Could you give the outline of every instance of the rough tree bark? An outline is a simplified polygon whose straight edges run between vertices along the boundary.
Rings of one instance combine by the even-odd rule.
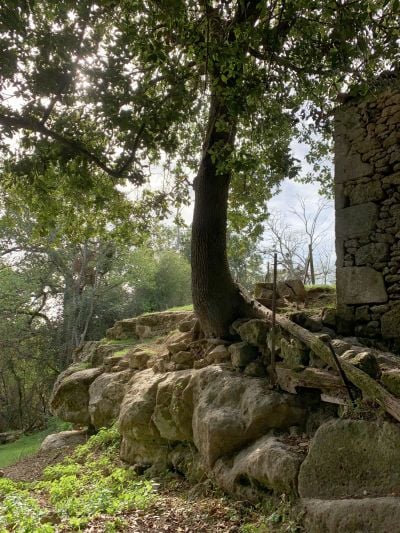
[[[217,150],[220,155],[222,149],[225,160],[234,148],[236,122],[230,117],[230,130],[219,131],[217,127],[218,121],[226,121],[229,114],[225,104],[215,94],[211,99],[206,138],[203,145],[203,153],[198,173],[194,183],[195,195],[195,204],[192,228],[192,292],[194,307],[202,329],[206,334],[222,338],[229,336],[229,326],[237,317],[253,315],[250,300],[232,279],[227,258],[227,217],[228,197],[231,174],[229,170],[221,170],[214,161],[211,154]]]

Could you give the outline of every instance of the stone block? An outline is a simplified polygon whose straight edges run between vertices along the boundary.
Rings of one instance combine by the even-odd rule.
[[[373,230],[378,220],[378,206],[371,202],[365,204],[353,206],[336,211],[336,234],[339,239],[344,239],[367,235]]]
[[[400,305],[396,305],[389,311],[382,315],[381,320],[381,330],[383,338],[391,338],[400,337]]]
[[[360,306],[355,309],[355,321],[358,322],[368,322],[370,319],[369,306]]]
[[[318,498],[335,499],[357,497],[367,494],[373,496],[386,496],[393,493],[398,494],[400,490],[400,428],[397,424],[386,422],[382,424],[361,420],[333,420],[321,425],[311,442],[309,454],[301,466],[299,476],[299,493],[302,498]]]
[[[373,354],[367,351],[359,352],[350,349],[343,353],[341,357],[345,361],[349,362],[370,376],[376,378],[379,376],[380,372],[379,366],[377,360]]]
[[[382,242],[378,243],[374,243],[368,244],[359,248],[355,254],[355,265],[365,265],[369,263],[372,264],[378,262],[382,262],[386,261],[388,257],[389,249],[388,244]]]
[[[286,365],[290,368],[296,369],[307,365],[309,361],[309,350],[303,345],[294,339],[288,340],[281,338],[281,350],[280,355],[283,359]]]
[[[231,355],[231,359],[233,367],[238,368],[243,368],[247,366],[251,362],[257,358],[258,354],[258,349],[245,342],[241,342],[239,343],[234,343],[229,347],[229,351]]]
[[[373,167],[367,163],[363,162],[359,153],[351,153],[347,155],[342,154],[336,151],[335,156],[335,182],[340,184],[351,180],[355,180],[364,177],[373,175]]]
[[[351,187],[348,194],[350,201],[350,205],[355,205],[367,203],[373,201],[378,201],[382,199],[384,195],[382,187],[380,181],[373,179],[366,183],[362,183],[355,185]]]
[[[307,499],[302,502],[306,513],[305,520],[306,533],[382,533],[390,532],[394,533],[399,530],[400,516],[400,498],[396,497],[391,497],[371,498],[365,497],[361,499],[326,500],[314,499]]]
[[[338,333],[342,335],[348,335],[353,334],[354,330],[354,308],[350,306],[344,304],[340,302],[341,294],[337,292],[338,305],[337,308],[336,328]]]
[[[324,326],[328,326],[334,328],[336,327],[336,309],[334,308],[326,308],[323,310],[322,319],[322,323]]]
[[[389,370],[383,371],[381,377],[381,381],[386,388],[394,395],[400,397],[400,369],[395,368]]]
[[[218,345],[208,354],[206,358],[208,363],[220,363],[230,361],[231,357],[231,356],[228,349],[225,345]]]
[[[352,304],[383,303],[387,301],[388,297],[386,291],[382,274],[369,267],[342,267],[337,269],[337,294],[338,304]]]
[[[264,320],[258,319],[254,319],[245,322],[237,328],[237,332],[243,340],[255,346],[262,346],[266,344],[266,339],[269,329],[268,325]]]

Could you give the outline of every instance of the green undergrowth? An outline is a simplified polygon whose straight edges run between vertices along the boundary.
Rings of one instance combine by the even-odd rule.
[[[298,510],[291,500],[283,494],[279,499],[274,497],[268,498],[263,503],[256,505],[255,510],[258,515],[258,519],[254,522],[244,524],[240,529],[240,533],[304,533],[305,531],[302,524],[304,513]]]
[[[32,434],[23,436],[14,442],[6,444],[0,446],[0,468],[4,468],[11,465],[28,456],[32,455],[38,451],[42,442],[47,435],[59,431],[70,429],[71,425],[55,418],[50,419],[46,429]]]
[[[83,445],[78,447],[73,454],[61,463],[46,468],[42,481],[29,484],[17,483],[5,478],[0,479],[0,533],[11,531],[23,533],[74,531],[83,531],[87,524],[102,514],[112,515],[114,523],[118,523],[118,514],[131,509],[145,509],[154,501],[153,486],[150,481],[138,478],[132,471],[123,467],[118,460],[120,438],[116,428],[100,431]]]

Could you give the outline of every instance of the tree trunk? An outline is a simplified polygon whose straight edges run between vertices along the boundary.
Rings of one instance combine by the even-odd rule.
[[[203,155],[194,185],[195,193],[195,204],[192,229],[192,293],[195,312],[199,319],[202,330],[208,335],[219,337],[229,337],[229,325],[237,318],[244,315],[248,304],[240,288],[234,283],[229,268],[227,256],[227,214],[228,196],[231,174],[226,168],[218,168],[210,155],[215,151],[222,152],[224,161],[229,157],[234,147],[236,124],[229,115],[225,105],[215,94],[211,99],[206,139],[203,145]],[[217,130],[216,124],[230,121],[228,127],[222,131]]]

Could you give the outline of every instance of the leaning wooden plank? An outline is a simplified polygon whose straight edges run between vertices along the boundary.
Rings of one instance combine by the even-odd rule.
[[[282,389],[293,394],[297,394],[297,388],[309,388],[321,390],[321,399],[330,403],[341,404],[348,404],[348,395],[347,390],[339,376],[328,371],[311,367],[307,367],[300,371],[296,371],[286,367],[282,364],[276,364],[277,382]]]
[[[390,414],[397,420],[400,421],[400,400],[391,394],[376,381],[362,371],[346,361],[341,360],[341,365],[346,375],[351,382],[362,391],[363,396],[377,402]],[[281,315],[276,315],[276,324],[309,347],[312,351],[326,363],[332,367],[336,364],[328,347],[317,337],[309,331],[294,323],[286,317]],[[263,317],[270,325],[272,321],[272,311],[258,304],[256,306],[258,315]]]

